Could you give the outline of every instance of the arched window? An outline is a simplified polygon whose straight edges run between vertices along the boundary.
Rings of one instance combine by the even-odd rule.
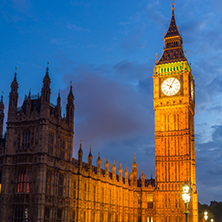
[[[17,192],[20,193],[30,193],[30,179],[29,172],[26,171],[26,169],[21,169],[18,171],[17,180]]]
[[[53,155],[53,149],[54,139],[54,135],[51,131],[49,134],[48,141],[48,153],[51,155]]]
[[[30,145],[30,131],[29,130],[25,130],[22,135],[22,147],[25,148],[29,147]]]
[[[61,139],[60,144],[60,157],[61,159],[65,159],[65,152],[66,144],[65,140]]]

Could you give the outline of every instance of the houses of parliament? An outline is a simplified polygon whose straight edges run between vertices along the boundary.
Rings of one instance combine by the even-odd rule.
[[[182,197],[182,186],[186,181],[191,189],[191,199],[188,207],[190,222],[198,222],[198,207],[195,168],[194,122],[195,102],[194,78],[183,50],[183,41],[176,25],[174,13],[175,9],[173,3],[171,23],[164,37],[164,46],[162,55],[155,65],[153,75],[153,101],[155,113],[155,179],[146,179],[143,171],[141,178],[138,177],[136,158],[134,156],[131,172],[121,166],[116,166],[115,161],[109,164],[107,156],[105,167],[101,165],[100,153],[98,153],[96,166],[92,164],[93,157],[90,150],[88,156],[88,162],[83,162],[83,152],[81,142],[78,152],[78,159],[73,159],[74,119],[75,106],[72,85],[67,96],[66,115],[61,116],[61,99],[59,93],[56,105],[50,102],[51,91],[50,86],[51,81],[48,66],[44,77],[41,92],[38,96],[29,94],[25,98],[21,107],[17,106],[19,96],[18,91],[19,87],[16,72],[11,85],[7,117],[7,124],[5,136],[3,138],[4,105],[2,96],[0,103],[0,222],[7,222],[152,222],[181,222],[185,221],[184,211],[185,207]],[[111,172],[108,170],[111,165]]]

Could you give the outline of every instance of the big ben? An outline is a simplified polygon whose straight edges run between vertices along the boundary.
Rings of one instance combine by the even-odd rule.
[[[172,16],[170,25],[168,30],[164,37],[164,47],[162,56],[156,63],[153,74],[154,94],[155,126],[155,167],[156,199],[156,213],[155,222],[181,222],[185,220],[184,212],[185,208],[182,198],[182,186],[186,181],[191,189],[191,198],[188,209],[189,211],[189,221],[194,222],[198,222],[198,205],[196,184],[195,161],[194,125],[195,103],[195,88],[194,78],[191,71],[191,68],[188,62],[182,46],[183,42],[175,21],[175,7],[173,2],[172,9]]]

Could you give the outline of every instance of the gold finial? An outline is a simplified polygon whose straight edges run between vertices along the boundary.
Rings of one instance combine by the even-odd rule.
[[[175,8],[175,5],[174,0],[172,0],[172,10],[176,9]]]
[[[156,58],[155,63],[157,63],[158,53],[156,53]]]

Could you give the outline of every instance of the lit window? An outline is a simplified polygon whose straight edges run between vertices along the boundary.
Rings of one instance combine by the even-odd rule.
[[[2,182],[2,173],[0,171],[0,193],[1,195]]]
[[[153,208],[153,194],[148,194],[147,197],[147,207],[149,208]]]
[[[30,193],[30,182],[29,173],[26,172],[26,170],[21,170],[18,172],[17,181],[17,192],[20,193]]]

